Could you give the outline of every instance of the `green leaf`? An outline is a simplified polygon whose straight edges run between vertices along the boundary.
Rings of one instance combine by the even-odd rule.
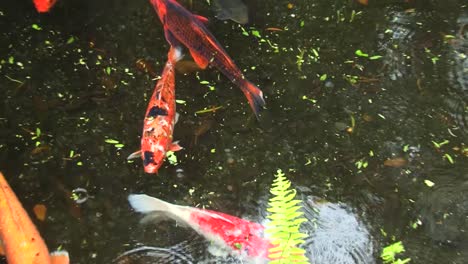
[[[320,76],[320,81],[325,81],[327,78],[327,74],[324,74]]]
[[[355,54],[360,57],[369,57],[369,55],[363,52],[359,49],[355,51]]]
[[[75,40],[74,36],[72,36],[67,40],[66,44],[72,44]]]
[[[261,36],[258,30],[252,30],[251,32],[253,36],[258,37],[256,38],[261,38]]]
[[[169,152],[166,152],[166,156],[168,160],[171,165],[176,165],[178,164],[178,160],[176,154],[175,156],[175,152],[171,151],[167,151]]]
[[[32,28],[35,30],[39,30],[38,31],[42,30],[42,29],[39,25],[35,24],[32,24]]]
[[[105,142],[111,144],[117,144],[120,142],[114,139],[106,139]]]
[[[452,157],[447,153],[443,155],[445,156],[444,157],[450,162],[448,163],[454,164],[454,161]]]

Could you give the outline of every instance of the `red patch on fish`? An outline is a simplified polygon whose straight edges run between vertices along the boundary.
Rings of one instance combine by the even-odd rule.
[[[249,256],[254,257],[268,258],[268,249],[273,248],[273,246],[268,239],[263,237],[264,227],[263,225],[225,214],[209,210],[204,210],[194,209],[190,215],[191,221],[199,225],[202,232],[208,234],[218,236],[229,246],[233,249],[240,252],[245,253]],[[215,215],[219,217],[211,217],[210,214]],[[209,214],[203,213],[208,212]]]
[[[40,13],[48,12],[52,7],[53,7],[57,0],[33,0],[36,10]]]

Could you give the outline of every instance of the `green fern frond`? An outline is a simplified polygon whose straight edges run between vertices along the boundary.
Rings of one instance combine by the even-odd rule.
[[[296,193],[296,189],[290,189],[291,183],[282,171],[278,170],[270,191],[274,195],[269,201],[269,208],[266,210],[271,214],[267,217],[271,220],[267,225],[265,231],[269,236],[274,247],[269,250],[268,256],[271,260],[269,263],[279,264],[292,263],[304,264],[309,263],[304,250],[298,246],[306,241],[303,240],[308,236],[299,231],[300,225],[308,220],[303,217],[303,212],[299,211],[302,208],[300,200],[295,199]]]

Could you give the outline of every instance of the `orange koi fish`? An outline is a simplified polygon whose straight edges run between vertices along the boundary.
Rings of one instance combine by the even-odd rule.
[[[182,55],[180,48],[172,47],[172,45],[168,54],[168,59],[164,68],[161,79],[157,82],[146,111],[143,128],[143,133],[141,141],[141,150],[130,155],[127,159],[131,159],[142,156],[145,172],[150,173],[156,173],[161,166],[166,155],[167,151],[177,151],[182,149],[177,142],[172,142],[173,138],[173,132],[174,126],[177,120],[175,97],[175,64],[181,59]]]
[[[40,13],[48,12],[54,5],[55,4],[57,0],[33,0],[35,6],[37,11]]]
[[[174,0],[150,0],[163,25],[166,39],[172,46],[179,46],[182,44],[188,48],[193,58],[200,68],[204,69],[209,65],[214,66],[232,82],[241,88],[257,118],[259,112],[265,103],[262,91],[244,77],[242,73],[215,38],[205,26],[207,19],[203,17],[195,15],[191,13]]]
[[[4,248],[7,260],[9,264],[69,264],[69,258],[68,253],[64,251],[58,251],[50,254],[45,243],[40,235],[38,231],[7,182],[2,173],[0,173],[0,241]]]

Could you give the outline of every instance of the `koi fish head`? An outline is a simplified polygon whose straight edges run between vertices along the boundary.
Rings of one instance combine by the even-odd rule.
[[[157,138],[148,137],[150,138],[143,138],[142,142],[142,146],[141,150],[144,167],[145,172],[153,174],[157,173],[159,168],[160,168],[166,155],[167,149],[163,146],[167,146],[171,144],[171,140],[168,138],[161,138],[155,139]]]
[[[48,12],[52,6],[56,3],[57,0],[34,0],[34,4],[37,11],[41,13],[46,12]]]

